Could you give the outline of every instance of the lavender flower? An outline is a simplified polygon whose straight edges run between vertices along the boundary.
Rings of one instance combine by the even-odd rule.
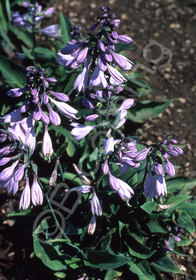
[[[76,140],[80,140],[89,134],[92,130],[96,128],[96,125],[92,126],[84,125],[76,123],[72,123],[71,125],[75,127],[71,130],[72,137],[73,135]]]
[[[22,6],[25,8],[27,8],[27,13],[22,14],[22,15],[17,12],[13,13],[12,18],[12,22],[15,26],[20,27],[24,27],[31,31],[32,31],[33,27],[33,24],[36,29],[38,28],[41,21],[45,16],[49,16],[50,15],[54,12],[54,8],[52,7],[44,11],[42,11],[42,6],[37,3],[39,2],[35,2],[35,4],[31,4],[30,2],[22,2]]]
[[[45,34],[47,36],[55,38],[60,36],[60,34],[59,25],[52,25],[48,26],[38,31],[41,33]]]
[[[24,190],[23,190],[20,200],[19,208],[22,209],[27,209],[29,207],[30,203],[30,189],[29,180],[28,176],[26,176],[25,181],[26,181]]]
[[[37,173],[34,173],[33,179],[33,183],[31,187],[31,198],[33,205],[41,205],[43,202],[43,196],[42,191],[37,179]]]
[[[115,177],[116,176],[113,176],[110,172],[108,173],[109,177],[109,183],[111,188],[117,191],[120,196],[123,200],[129,201],[132,196],[134,193],[134,192],[130,186],[126,183],[120,179]]]
[[[102,215],[102,211],[100,203],[98,198],[95,192],[93,192],[93,196],[91,204],[91,210],[93,215],[101,216]]]
[[[120,72],[114,67],[117,66],[124,71],[129,71],[133,67],[133,63],[129,59],[122,55],[115,53],[115,44],[119,41],[125,43],[129,43],[133,40],[129,37],[124,35],[119,35],[114,29],[119,27],[120,20],[115,19],[115,15],[109,12],[108,8],[103,13],[102,17],[97,18],[97,23],[90,27],[90,35],[87,41],[83,41],[79,39],[73,40],[61,50],[61,54],[58,54],[59,58],[56,60],[66,68],[78,68],[80,64],[84,64],[84,68],[77,78],[74,84],[74,88],[84,92],[84,91],[89,84],[89,89],[98,88],[106,88],[110,86],[110,84],[115,85],[122,85],[126,80]]]
[[[53,154],[53,150],[52,141],[50,136],[48,132],[48,127],[49,126],[45,125],[45,129],[42,143],[42,152],[44,156],[45,157],[49,157],[49,160],[52,154]]]

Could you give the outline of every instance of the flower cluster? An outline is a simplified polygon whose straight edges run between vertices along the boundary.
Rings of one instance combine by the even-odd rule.
[[[147,169],[148,172],[144,186],[144,193],[145,197],[149,197],[148,196],[152,199],[153,197],[157,198],[162,195],[163,196],[167,194],[167,189],[165,180],[164,175],[165,177],[165,172],[170,176],[173,177],[175,174],[175,169],[173,164],[169,161],[168,157],[171,156],[176,157],[179,155],[183,154],[183,150],[180,148],[172,145],[179,143],[169,135],[163,142],[157,145],[152,146],[152,152],[149,156],[148,160]],[[165,167],[165,171],[164,170]]]
[[[12,18],[12,22],[15,26],[20,27],[25,27],[30,33],[34,29],[38,29],[41,23],[41,21],[44,17],[52,15],[54,12],[54,8],[52,7],[45,10],[46,11],[42,10],[42,6],[37,2],[36,1],[34,5],[30,2],[23,1],[22,3],[22,7],[27,8],[27,12],[21,15],[20,13],[16,12],[13,13]],[[55,37],[59,36],[60,35],[59,30],[59,25],[52,25],[38,31],[41,32],[48,36]]]
[[[33,163],[30,162],[31,155],[33,154],[35,147],[35,140],[34,121],[31,116],[30,116],[16,123],[15,123],[6,130],[1,129],[0,136],[1,134],[0,141],[2,147],[1,149],[0,166],[4,167],[0,174],[0,186],[10,192],[14,194],[18,191],[19,187],[19,182],[25,180],[25,186],[21,196],[20,203],[20,208],[27,209],[30,204],[30,199],[34,205],[42,204],[43,198],[43,194],[37,179],[37,166]],[[33,172],[33,181],[31,190],[29,184],[29,177]]]
[[[30,198],[34,205],[41,204],[43,200],[42,192],[38,182],[37,169],[37,165],[31,162],[31,157],[35,149],[36,143],[35,126],[37,121],[41,121],[44,126],[44,132],[42,144],[42,152],[45,157],[50,159],[53,152],[52,140],[48,132],[48,127],[49,123],[56,126],[60,125],[61,119],[58,113],[53,109],[51,105],[55,106],[61,113],[69,119],[76,118],[77,110],[66,103],[69,99],[66,94],[52,91],[51,88],[50,83],[55,83],[57,80],[51,77],[47,77],[43,68],[36,69],[36,68],[32,66],[26,68],[27,74],[26,84],[24,88],[15,88],[8,91],[8,96],[14,98],[23,97],[23,102],[20,107],[0,118],[0,122],[7,124],[7,132],[1,129],[0,140],[2,144],[1,152],[0,165],[5,167],[0,174],[0,183],[1,187],[9,191],[17,192],[20,181],[25,180],[25,187],[21,197],[20,207],[26,209],[30,204]],[[29,181],[33,172],[32,186],[30,190]]]
[[[77,69],[81,64],[84,65],[83,69],[75,81],[73,88],[84,92],[88,84],[90,90],[94,88],[100,89],[109,87],[111,85],[122,85],[126,80],[122,74],[114,67],[118,66],[122,70],[127,71],[131,70],[133,63],[124,56],[116,53],[115,50],[115,46],[118,42],[127,43],[131,43],[132,39],[125,35],[119,35],[115,30],[120,25],[120,19],[115,19],[115,15],[111,13],[109,8],[102,7],[103,15],[97,18],[97,23],[90,27],[87,41],[79,40],[73,40],[58,53],[58,62],[66,68],[70,68]],[[90,73],[90,79],[88,78]]]

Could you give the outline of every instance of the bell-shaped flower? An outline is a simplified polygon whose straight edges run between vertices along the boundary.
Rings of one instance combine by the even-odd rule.
[[[103,140],[104,150],[105,155],[110,154],[115,151],[114,150],[115,145],[119,143],[120,141],[120,139],[114,140],[114,138],[112,137],[107,138],[109,139],[103,139],[102,142]]]
[[[58,174],[57,173],[59,162],[59,158],[57,158],[54,169],[53,170],[51,176],[49,180],[49,186],[55,186],[56,184],[57,176]]]
[[[148,172],[144,185],[144,195],[147,199],[148,195],[151,199],[155,196],[156,188],[156,184],[154,176],[152,174],[151,170],[148,170]]]
[[[84,92],[86,88],[88,82],[88,78],[89,72],[87,68],[88,67],[84,67],[80,74],[77,77],[74,83],[74,89],[78,89],[79,92],[83,91]]]
[[[12,165],[4,169],[0,174],[0,182],[2,181],[4,182],[9,180],[13,175],[15,171],[15,169],[19,162],[19,160],[18,160],[13,163],[12,164]]]
[[[51,138],[48,132],[48,127],[49,126],[45,125],[45,129],[43,138],[42,147],[42,152],[45,157],[49,157],[50,159],[50,157],[53,153],[53,149],[52,142]]]
[[[123,70],[127,71],[132,69],[133,65],[133,63],[126,57],[122,55],[116,53],[111,50],[110,51],[113,57],[114,61],[117,66]]]
[[[102,209],[98,198],[95,192],[93,192],[93,195],[91,203],[91,210],[93,215],[101,216],[102,214]]]
[[[60,117],[52,108],[48,102],[47,106],[49,113],[49,118],[51,122],[54,126],[59,126],[61,122],[61,118]]]
[[[97,87],[106,88],[108,85],[107,81],[105,77],[104,72],[100,70],[98,66],[97,66],[93,72],[89,81],[89,89],[91,89],[95,87]]]
[[[30,190],[29,179],[27,175],[26,174],[25,182],[26,180],[25,186],[20,199],[19,208],[22,209],[27,209],[29,207],[30,203]]]
[[[111,188],[117,191],[120,196],[122,199],[127,201],[131,198],[134,193],[134,192],[130,186],[126,183],[120,179],[115,177],[116,176],[113,176],[109,171],[108,175],[109,173],[109,183]]]
[[[75,192],[79,191],[84,194],[87,193],[91,192],[92,188],[91,186],[87,185],[81,185],[83,186],[75,187],[69,190],[69,192],[72,192],[77,191]]]
[[[51,25],[44,28],[38,31],[41,33],[45,34],[47,36],[55,38],[60,36],[60,32],[59,25],[55,24],[57,25]]]
[[[155,177],[156,187],[156,191],[154,195],[155,198],[156,196],[156,198],[162,195],[162,196],[167,195],[167,189],[165,180],[163,175],[156,175]]]
[[[20,108],[18,109],[17,109],[2,117],[0,117],[0,122],[8,123],[12,123],[17,122],[20,120],[21,116],[21,108]]]
[[[62,114],[69,119],[73,119],[71,118],[77,119],[76,115],[78,112],[77,110],[66,103],[54,100],[53,98],[49,97],[49,98],[51,101],[57,108],[61,113]]]
[[[92,130],[96,128],[96,125],[92,126],[85,125],[79,124],[73,124],[73,123],[70,125],[75,126],[72,130],[71,133],[72,137],[73,135],[76,140],[80,140],[89,134]]]
[[[31,200],[33,204],[33,205],[37,206],[35,205],[41,205],[43,202],[43,194],[40,186],[37,179],[37,173],[34,173],[33,179],[33,183],[31,187]]]
[[[107,67],[110,75],[117,84],[123,84],[126,80],[123,76],[118,70],[111,66],[112,65],[107,64]]]
[[[109,173],[109,169],[108,160],[107,157],[102,166],[102,171],[104,175],[108,174]]]
[[[19,164],[14,174],[14,180],[17,181],[21,181],[24,175],[25,167],[25,165],[23,164]]]

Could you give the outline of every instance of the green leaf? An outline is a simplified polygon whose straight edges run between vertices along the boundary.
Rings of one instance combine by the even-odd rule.
[[[10,1],[9,0],[5,0],[5,6],[7,14],[8,19],[10,22],[11,18],[11,14]]]
[[[57,276],[57,280],[58,278],[62,279],[66,279],[66,274],[63,272],[55,272],[54,274],[56,278]]]
[[[175,178],[174,178],[167,180],[167,187],[168,193],[175,194],[173,195],[179,194],[184,195],[182,194],[187,195],[189,194],[191,189],[196,186],[196,179],[189,178],[185,177],[177,177]]]
[[[161,233],[168,233],[168,231],[162,227],[160,223],[157,218],[153,218],[155,219],[150,220],[147,224],[148,227],[152,233],[156,233],[154,232]]]
[[[176,245],[179,247],[180,246],[188,246],[195,240],[193,239],[188,239],[185,237],[181,236],[181,238],[180,236],[181,240],[177,242],[176,241]]]
[[[129,111],[128,112],[127,117],[132,121],[138,123],[142,123],[149,119],[157,117],[160,114],[174,101],[172,100],[170,100],[166,102],[150,101],[142,101],[137,103],[135,107],[135,112],[134,114]]]
[[[183,272],[178,269],[178,268],[169,256],[167,255],[168,256],[163,256],[163,257],[157,260],[152,262],[151,265],[157,269],[164,272],[176,273],[183,274]]]
[[[54,250],[53,246],[48,243],[47,244],[43,243],[40,243],[35,233],[34,232],[33,237],[34,251],[36,256],[43,262],[43,264],[52,270],[57,271],[66,269],[66,265],[63,256],[59,256],[59,255],[55,249]]]
[[[105,277],[104,280],[108,280],[119,279],[119,278],[122,274],[123,273],[115,270],[114,270],[109,269],[107,272]]]
[[[143,210],[149,214],[151,214],[154,210],[156,213],[157,209],[157,203],[153,201],[149,201],[145,203],[140,207],[143,209]]]
[[[50,50],[50,49],[42,47],[38,47],[36,48],[35,49],[35,55],[38,59],[42,60],[46,60],[46,61],[54,59],[56,59],[56,52]]]
[[[10,86],[17,87],[23,87],[26,79],[25,71],[24,71],[23,67],[22,67],[18,65],[14,62],[8,58],[4,57],[5,56],[0,56],[0,71],[8,84],[10,84]]]
[[[61,38],[64,44],[65,44],[69,41],[71,41],[70,30],[71,32],[71,24],[68,18],[61,12],[60,15],[60,24]]]
[[[175,195],[177,196],[173,196],[168,199],[166,203],[167,205],[171,205],[170,206],[167,210],[166,208],[165,214],[167,215],[171,214],[171,212],[178,208],[179,205],[185,201],[190,199],[191,197],[192,199],[192,196],[180,195]]]
[[[146,261],[142,261],[144,262],[138,262],[140,263],[136,264],[132,262],[131,262],[127,265],[129,265],[129,270],[138,276],[139,280],[156,280],[156,277],[152,271],[150,266],[148,262]]]
[[[25,45],[31,48],[33,47],[33,39],[32,34],[29,33],[25,31],[21,28],[14,26],[12,26],[12,29],[11,29],[14,34],[15,34],[18,39],[22,41]]]
[[[185,210],[191,217],[192,218],[196,220],[196,200],[191,201],[193,202],[186,202],[181,205],[180,204],[180,209],[183,210]]]
[[[185,211],[179,211],[179,216],[177,220],[179,224],[183,226],[192,236],[195,231],[195,226],[193,221],[190,215]]]
[[[115,46],[115,52],[118,52],[116,53],[126,50],[132,50],[136,48],[132,45],[123,43],[117,43]]]
[[[104,250],[87,250],[85,254],[85,257],[87,261],[84,263],[88,266],[94,267],[95,268],[110,269],[114,269],[124,265],[130,261],[130,258],[125,256],[121,254],[113,254],[108,252]]]

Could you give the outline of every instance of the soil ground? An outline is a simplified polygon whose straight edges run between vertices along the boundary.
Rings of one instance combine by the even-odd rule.
[[[130,57],[134,60],[146,66],[142,71],[148,78],[148,82],[152,89],[151,93],[147,98],[153,100],[163,100],[174,99],[174,101],[166,111],[157,118],[146,122],[142,129],[138,133],[143,141],[152,142],[163,139],[168,133],[172,132],[181,144],[185,145],[184,151],[184,155],[177,159],[176,163],[180,166],[178,174],[196,178],[196,81],[195,77],[196,71],[195,65],[196,55],[196,0],[158,0],[154,1],[136,0],[106,0],[108,1],[82,0],[58,0],[46,2],[48,6],[55,6],[56,10],[55,16],[51,19],[53,24],[59,22],[59,11],[63,11],[70,19],[73,24],[81,25],[84,32],[87,31],[88,27],[92,24],[101,5],[112,6],[112,10],[121,21],[119,32],[121,34],[126,34],[132,37],[135,46],[134,50],[130,52]],[[177,276],[171,275],[164,275],[165,279],[191,280],[196,279],[196,242],[189,247],[184,247],[183,252],[188,256],[174,256],[175,261],[179,267],[186,274]],[[7,239],[3,241],[4,251],[1,250],[0,261],[2,260],[3,265],[11,269],[12,265],[13,256],[8,254],[12,242],[9,235]],[[164,55],[164,59],[158,62],[152,63],[153,59],[160,57],[160,47]],[[10,212],[14,207],[11,200],[6,203],[6,211]],[[170,55],[172,60],[164,66],[164,63],[168,61]],[[6,279],[0,272],[0,280]],[[147,57],[144,52],[148,45]],[[8,225],[4,225],[4,230],[8,229]],[[2,220],[6,213],[1,213]]]

